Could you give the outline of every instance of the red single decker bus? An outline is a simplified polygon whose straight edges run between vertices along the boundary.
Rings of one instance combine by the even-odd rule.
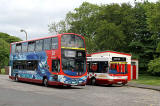
[[[10,67],[9,78],[14,80],[17,81],[25,81],[30,82],[41,83],[45,85],[45,86],[52,85],[64,85],[68,86],[75,85],[84,86],[86,83],[87,78],[86,63],[86,49],[85,44],[84,37],[80,35],[72,33],[63,33],[65,34],[60,34],[53,36],[37,39],[31,40],[12,43],[10,49]]]
[[[101,52],[89,54],[87,58],[88,77],[87,80],[88,83],[93,85],[98,84],[106,84],[110,85],[115,84],[120,84],[124,85],[129,82],[127,81],[130,80],[131,70],[131,55],[129,54],[116,52],[110,51],[104,51],[106,52]]]

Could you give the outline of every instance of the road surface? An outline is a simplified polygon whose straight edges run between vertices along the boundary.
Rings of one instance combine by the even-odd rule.
[[[7,75],[0,75],[0,106],[160,106],[160,92],[152,90],[146,89],[137,88],[125,86],[121,87],[122,86],[111,86],[113,87],[105,86],[92,86],[88,85],[84,87],[73,87],[69,88],[61,87],[53,87],[55,86],[49,87],[44,87],[40,85],[36,84],[27,83],[19,82],[15,82],[11,80],[9,80]]]

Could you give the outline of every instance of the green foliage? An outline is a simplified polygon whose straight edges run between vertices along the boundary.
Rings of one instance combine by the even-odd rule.
[[[85,40],[86,48],[88,54],[91,53],[96,52],[97,44],[96,46],[95,39],[93,37],[89,37],[85,36]]]
[[[0,39],[0,67],[2,67],[8,65],[9,57],[9,45],[6,41],[1,38]]]
[[[86,41],[86,45],[88,53],[107,50],[112,50],[121,52],[132,53],[132,57],[138,59],[139,61],[140,70],[147,70],[148,64],[150,61],[155,59],[159,57],[160,49],[160,43],[159,45],[160,39],[160,2],[155,3],[151,3],[147,1],[142,1],[144,2],[135,2],[134,6],[131,5],[126,3],[120,4],[98,5],[85,2],[78,8],[75,8],[74,11],[68,13],[66,16],[65,20],[61,20],[60,22],[49,25],[49,31],[52,32],[61,32],[59,33],[67,32],[71,32],[83,35],[85,37]]]
[[[156,51],[158,53],[160,53],[160,41],[157,46]]]
[[[3,67],[8,65],[9,61],[9,55],[10,45],[9,47],[10,43],[19,41],[22,40],[16,37],[12,36],[11,36],[5,33],[1,33],[0,31],[0,69]]]
[[[160,57],[158,58],[157,58],[153,60],[150,61],[148,65],[148,72],[149,72],[154,75],[160,75]]]
[[[10,44],[10,43],[14,42],[21,41],[21,39],[17,37],[8,35],[8,34],[0,32],[0,38],[4,40],[8,43]]]
[[[98,24],[100,24],[98,28],[96,30],[96,36],[95,34],[96,43],[98,47],[98,49],[97,47],[98,51],[110,50],[114,50],[121,51],[121,46],[122,48],[125,44],[125,37],[121,29],[113,23],[109,23],[106,21],[102,21]]]
[[[1,74],[5,74],[5,69],[3,67],[0,71],[1,71]]]

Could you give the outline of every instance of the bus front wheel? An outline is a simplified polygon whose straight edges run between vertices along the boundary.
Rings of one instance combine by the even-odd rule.
[[[19,75],[15,75],[15,81],[18,82],[19,81],[18,76]]]
[[[48,79],[46,77],[43,81],[43,85],[46,87],[48,87]]]

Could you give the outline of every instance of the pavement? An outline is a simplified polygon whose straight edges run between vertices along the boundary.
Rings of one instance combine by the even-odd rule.
[[[131,87],[135,87],[139,88],[150,89],[158,91],[160,91],[160,86],[147,85],[135,83],[133,82],[128,82],[128,84],[127,85]]]

